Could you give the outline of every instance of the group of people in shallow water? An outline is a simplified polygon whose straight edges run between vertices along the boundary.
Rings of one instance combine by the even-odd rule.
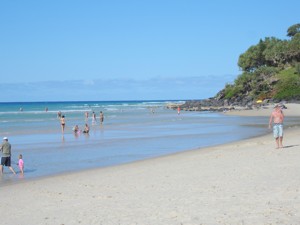
[[[284,115],[282,110],[284,107],[284,105],[276,104],[272,113],[269,120],[269,128],[273,128],[273,133],[276,143],[276,148],[283,148],[283,127]],[[4,137],[2,145],[0,146],[0,150],[2,154],[0,168],[0,174],[2,174],[4,166],[9,168],[13,174],[17,174],[11,165],[11,145],[8,141],[8,137]],[[63,134],[64,132],[66,123],[65,120],[65,116],[59,111],[57,115],[60,120],[61,128]],[[18,158],[18,162],[17,164],[22,175],[24,174],[24,163],[22,154],[20,154]],[[86,121],[83,133],[88,134],[90,130],[88,124],[89,113],[85,111],[85,119]],[[104,120],[104,115],[102,111],[100,111],[100,117],[99,115],[100,124],[102,124]],[[81,131],[77,125],[73,128],[73,132],[76,134],[80,133]],[[92,121],[94,125],[97,120],[95,112],[92,112]],[[178,108],[178,114],[180,114],[180,108]]]
[[[8,167],[10,171],[14,174],[16,174],[16,173],[11,164],[11,145],[9,142],[7,137],[3,137],[3,142],[0,146],[1,158],[0,171],[0,175],[4,173],[3,172],[4,167]],[[60,121],[62,133],[64,133],[66,124],[65,118],[65,114],[64,116],[60,111],[57,114],[57,116]],[[20,172],[20,174],[24,175],[24,163],[22,154],[19,154],[18,161],[17,165],[18,165]],[[89,134],[90,129],[88,123],[89,112],[85,112],[85,122],[86,120],[85,126],[82,132],[86,134]],[[81,131],[78,125],[74,125],[73,132],[78,135]],[[104,120],[104,114],[101,110],[100,113],[99,118],[100,124],[103,124]],[[95,125],[97,120],[95,112],[93,112],[92,115],[92,123]]]
[[[60,121],[62,134],[64,134],[66,123],[65,119],[65,115],[61,115],[63,114],[59,111],[57,115]],[[85,113],[85,126],[82,132],[86,134],[88,134],[90,130],[88,123],[89,116],[89,112],[87,110]],[[78,125],[75,125],[72,130],[73,130],[74,133],[77,134],[81,133],[81,130]],[[104,114],[101,110],[99,116],[100,125],[102,125],[104,121]],[[92,115],[92,123],[93,125],[96,124],[97,120],[96,114],[93,110]]]
[[[73,131],[76,135],[77,134],[81,133],[81,130],[80,130],[78,125],[75,125],[73,129]],[[88,124],[86,123],[84,128],[83,133],[88,134],[90,129]]]

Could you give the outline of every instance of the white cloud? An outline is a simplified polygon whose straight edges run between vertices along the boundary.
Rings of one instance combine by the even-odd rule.
[[[84,82],[84,85],[88,86],[92,86],[96,83],[92,80],[84,80],[83,84]]]
[[[52,101],[83,100],[81,101],[90,100],[148,100],[179,99],[179,100],[208,98],[213,96],[224,87],[226,83],[231,83],[235,77],[231,75],[225,75],[227,76],[185,77],[170,78],[166,77],[157,77],[146,80],[128,79],[106,79],[84,80],[57,81],[24,83],[4,84],[0,84],[0,88],[1,92],[0,99],[1,102],[13,101]]]

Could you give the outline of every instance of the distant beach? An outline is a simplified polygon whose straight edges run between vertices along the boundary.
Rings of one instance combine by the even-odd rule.
[[[263,105],[258,108],[251,110],[233,110],[225,112],[229,115],[242,116],[262,116],[269,117],[275,105],[275,103],[271,104]],[[287,118],[292,117],[299,117],[300,115],[300,104],[292,103],[285,103],[287,104],[283,104],[288,108],[283,110],[284,113]]]

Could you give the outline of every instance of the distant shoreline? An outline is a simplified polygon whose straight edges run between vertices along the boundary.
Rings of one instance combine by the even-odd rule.
[[[102,102],[100,103],[113,102],[115,103],[120,102],[135,102],[133,103],[140,102],[184,102],[188,100],[170,100],[166,99],[168,100],[85,100],[87,101],[81,100],[77,101],[77,100],[56,101],[32,101],[17,102],[19,101],[11,102],[0,102],[0,104],[24,104],[39,103],[41,104],[46,103],[44,104],[48,103],[52,104],[53,103],[97,103]]]
[[[275,104],[268,104],[268,105],[261,107],[257,109],[235,109],[224,112],[224,114],[242,116],[270,116]],[[300,117],[300,104],[296,103],[287,103],[284,105],[288,108],[287,109],[283,109],[283,112],[285,116],[287,116]]]

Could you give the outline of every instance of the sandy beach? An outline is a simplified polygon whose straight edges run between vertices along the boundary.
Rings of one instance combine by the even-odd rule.
[[[236,225],[254,225],[284,224],[295,225],[300,223],[300,127],[285,128],[284,148],[275,150],[275,142],[271,133],[264,136],[209,148],[189,151],[158,158],[141,161],[124,165],[86,171],[39,179],[1,187],[0,192],[0,219],[2,225],[16,224],[21,225],[53,224],[64,225],[85,224],[118,225],[213,225],[217,224]],[[238,115],[269,116],[272,107],[264,109],[247,111],[233,111],[227,113]],[[299,116],[299,105],[292,104],[284,111],[286,116]]]
[[[270,105],[262,106],[260,108],[252,110],[234,110],[226,112],[226,114],[230,115],[245,116],[270,116],[271,113],[275,105],[276,104],[268,104]],[[300,104],[292,103],[286,103],[288,104],[283,104],[288,108],[283,110],[285,116],[293,116],[297,117],[300,116]]]

